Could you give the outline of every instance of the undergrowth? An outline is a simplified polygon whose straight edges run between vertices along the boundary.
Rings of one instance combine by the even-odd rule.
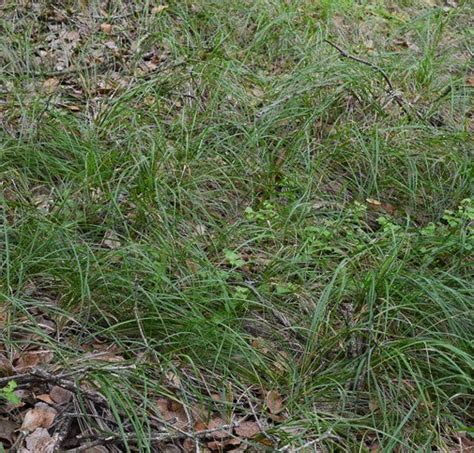
[[[112,53],[94,66],[87,57],[111,38],[98,30],[71,50],[76,72],[60,74],[57,92],[41,89],[55,70],[36,58],[35,32],[42,40],[46,32],[31,21],[36,13],[5,7],[10,19],[2,19],[3,95],[1,110],[4,127],[0,151],[1,216],[1,296],[9,318],[1,328],[6,352],[39,343],[55,353],[55,363],[66,368],[88,364],[83,351],[96,342],[115,343],[131,368],[112,373],[97,366],[90,375],[118,412],[127,413],[138,436],[138,450],[148,452],[147,434],[157,395],[170,396],[169,373],[180,379],[178,398],[185,406],[199,401],[230,419],[233,414],[264,415],[263,394],[275,389],[283,396],[284,414],[269,425],[268,434],[276,443],[268,448],[297,447],[330,431],[332,435],[321,441],[324,451],[423,451],[456,449],[460,434],[472,428],[472,230],[474,207],[471,195],[469,64],[468,2],[446,9],[431,2],[229,1],[173,2],[152,15],[152,5],[126,6],[128,28],[117,25],[116,44],[134,50],[126,59]],[[377,70],[341,56],[323,40],[328,38],[351,54],[382,67],[413,113],[407,116],[394,100]],[[74,28],[74,14],[81,14],[96,27],[120,13],[120,2],[111,2],[103,17],[93,1],[89,17],[70,2],[65,23]],[[58,322],[61,334],[51,337],[37,324],[36,309]],[[136,69],[149,51],[161,57],[158,70],[145,74]],[[108,77],[116,82],[112,90],[95,88]]]

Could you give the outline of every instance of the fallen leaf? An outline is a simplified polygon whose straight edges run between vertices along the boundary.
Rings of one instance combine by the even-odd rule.
[[[218,417],[216,417],[210,421],[208,425],[208,429],[211,430],[216,429],[222,426],[226,425],[226,423],[222,418]],[[223,430],[217,430],[210,435],[216,439],[222,439],[228,437],[229,437],[229,433],[227,431]]]
[[[48,93],[53,93],[58,87],[60,83],[59,79],[53,77],[45,80],[42,85],[44,90]]]
[[[472,77],[468,77],[467,80],[467,85],[472,87],[473,85],[474,87],[474,76],[470,76]]]
[[[118,48],[115,42],[110,40],[111,41],[106,41],[104,44],[106,47],[117,52]]]
[[[102,23],[100,26],[102,32],[106,33],[107,34],[111,34],[112,32],[112,25],[108,23]]]
[[[283,409],[282,397],[281,397],[280,393],[276,390],[272,390],[267,393],[265,402],[271,414],[276,414],[280,413]]]
[[[265,340],[261,337],[256,337],[251,340],[251,344],[253,348],[254,348],[263,354],[267,354],[269,353],[269,349],[265,346]]]
[[[49,395],[53,401],[57,404],[62,405],[67,403],[72,400],[73,393],[70,391],[63,388],[59,386],[54,386],[51,390]]]
[[[76,42],[80,40],[80,36],[79,32],[75,31],[71,31],[67,33],[66,32],[65,39],[68,41],[72,42]]]
[[[120,247],[121,243],[117,235],[114,231],[110,230],[109,230],[104,234],[104,238],[102,242],[102,245],[110,249],[116,249]]]
[[[178,375],[172,371],[170,370],[169,369],[166,373],[166,378],[170,386],[171,385],[173,387],[178,389],[181,388],[181,381]]]
[[[162,12],[168,8],[170,6],[166,5],[158,5],[160,6],[153,7],[151,11],[152,13],[153,14],[158,14]]]
[[[229,450],[228,447],[233,446],[237,446],[241,444],[241,439],[236,438],[232,438],[230,439],[219,440],[213,441],[209,441],[206,445],[212,450],[217,450],[222,451],[224,448],[226,451],[234,451],[233,449]]]
[[[38,351],[29,351],[21,353],[18,357],[15,358],[13,363],[15,370],[23,372],[28,370],[39,365],[49,363],[53,358],[54,354],[50,351],[44,350]]]
[[[191,413],[195,422],[203,422],[207,420],[208,418],[208,411],[203,405],[197,404],[191,407]]]
[[[367,197],[366,202],[373,206],[375,206],[377,207],[382,205],[382,203],[378,200],[372,198],[368,198]]]
[[[239,424],[240,425],[235,428],[235,433],[239,436],[243,438],[251,438],[255,436],[256,434],[260,432],[260,429],[257,423],[249,421],[250,422],[243,422]]]
[[[202,421],[197,421],[194,425],[194,430],[197,431],[201,431],[206,429],[207,427],[207,423],[205,423]]]
[[[82,109],[77,105],[71,104],[69,104],[66,106],[70,111],[74,112],[78,112]]]
[[[278,413],[280,414],[269,414],[269,418],[274,421],[280,423],[284,422],[288,418],[287,414],[283,413]]]
[[[374,42],[370,39],[369,39],[365,41],[364,44],[367,50],[373,50],[374,48]]]
[[[195,227],[195,231],[197,235],[203,236],[206,235],[207,231],[207,227],[205,225],[201,224],[197,224]]]
[[[372,398],[369,402],[369,410],[372,412],[378,409],[379,406],[378,405],[377,401],[373,399]]]
[[[164,398],[158,398],[157,405],[160,411],[161,416],[167,421],[171,423],[180,428],[183,428],[187,426],[188,422],[187,416],[183,406],[178,402],[174,401]]]
[[[34,408],[29,410],[26,414],[23,421],[21,428],[22,431],[32,432],[38,428],[49,428],[52,424],[56,416],[57,411],[43,402],[38,402]]]
[[[43,428],[37,428],[30,435],[25,438],[26,448],[29,453],[54,453],[56,441],[49,434],[47,429]]]
[[[0,418],[0,440],[5,441],[11,444],[13,443],[14,432],[17,428],[17,425],[8,419],[2,418]]]
[[[183,448],[185,452],[192,453],[196,451],[196,444],[194,440],[190,438],[187,438],[183,443]]]
[[[11,363],[10,360],[8,360],[6,356],[0,353],[0,376],[10,376],[14,374],[13,368]]]
[[[214,451],[216,450],[223,451],[223,450],[225,446],[225,442],[223,441],[210,441],[206,443],[207,447],[211,450]]]
[[[159,450],[163,453],[181,453],[182,450],[176,446],[174,445],[168,444],[170,445],[167,445],[163,448]]]
[[[41,395],[37,395],[36,398],[37,399],[46,403],[50,405],[54,405],[55,403],[52,398],[51,398],[49,394],[39,394]]]

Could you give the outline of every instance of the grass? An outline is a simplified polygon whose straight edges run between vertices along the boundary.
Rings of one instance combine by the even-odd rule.
[[[263,394],[275,389],[283,396],[286,416],[268,428],[278,447],[298,447],[330,431],[335,435],[322,441],[325,451],[445,451],[459,448],[463,432],[472,430],[472,233],[471,100],[469,90],[469,3],[446,8],[429,1],[225,1],[171,2],[158,12],[147,2],[132,4],[111,1],[103,14],[94,1],[83,12],[75,2],[64,2],[59,30],[80,31],[81,38],[61,38],[71,70],[57,69],[58,58],[39,60],[38,48],[55,49],[46,26],[58,10],[52,1],[26,10],[7,3],[2,26],[2,116],[4,127],[0,151],[0,182],[2,186],[1,257],[1,296],[9,317],[3,328],[4,350],[11,353],[33,343],[54,351],[56,364],[76,368],[89,361],[84,351],[98,344],[114,342],[133,368],[112,372],[97,366],[90,374],[115,408],[118,425],[126,413],[137,434],[139,451],[151,451],[147,438],[158,395],[172,396],[189,406],[199,401],[223,417],[266,412]],[[408,118],[389,96],[380,73],[340,56],[323,39],[383,68],[416,114]],[[38,310],[57,323],[59,336],[49,337],[38,323]],[[149,70],[143,63],[151,51],[160,70]],[[169,375],[180,377],[180,392],[170,390]],[[112,37],[99,30],[104,21],[114,26]],[[57,77],[59,84],[52,92],[43,82]],[[220,402],[210,399],[212,392],[221,394]],[[118,50],[106,46],[111,39]]]

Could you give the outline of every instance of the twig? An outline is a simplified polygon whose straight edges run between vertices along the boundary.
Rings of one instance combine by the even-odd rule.
[[[67,410],[74,405],[70,402],[67,407],[64,409],[60,415],[60,419],[58,423],[58,427],[52,437],[54,442],[53,449],[52,447],[53,452],[58,452],[69,433],[71,426],[72,422],[72,418],[68,417]]]
[[[72,381],[65,379],[60,375],[54,375],[40,368],[34,368],[28,373],[10,376],[4,378],[0,378],[0,388],[6,385],[11,381],[15,381],[18,385],[22,385],[40,381],[52,383],[67,390],[74,392],[76,394],[80,394],[94,403],[102,405],[107,403],[106,398],[99,393],[94,391],[85,390],[80,388]]]
[[[253,416],[260,430],[260,431],[272,444],[274,446],[276,442],[276,439],[267,433],[266,426],[263,426],[263,425],[260,419],[257,414],[253,405],[249,394],[247,392],[247,401],[250,407]]]
[[[394,87],[390,79],[387,74],[383,69],[376,65],[370,62],[357,57],[350,54],[343,49],[337,45],[326,39],[323,41],[325,42],[334,48],[339,52],[340,56],[357,62],[365,65],[373,69],[381,74],[389,89],[387,94],[392,97],[397,103],[403,111],[408,117],[412,117],[410,110],[407,108],[408,102],[404,100],[400,93],[394,89]],[[422,117],[418,111],[414,110],[417,117],[420,118]]]
[[[186,438],[190,438],[194,440],[212,437],[214,432],[221,431],[228,431],[238,426],[238,423],[232,423],[234,424],[224,425],[211,429],[194,432],[163,433],[151,436],[146,439],[149,444],[153,442],[166,442],[180,440]],[[132,442],[138,440],[138,435],[134,434],[123,436],[119,434],[113,434],[98,438],[74,449],[66,450],[66,453],[78,453],[83,452],[90,448],[101,445],[123,441]]]
[[[11,381],[15,381],[16,384],[21,385],[23,384],[32,382],[37,380],[37,378],[33,378],[33,376],[29,373],[24,373],[22,374],[21,374],[0,378],[0,388],[1,388],[7,385]]]

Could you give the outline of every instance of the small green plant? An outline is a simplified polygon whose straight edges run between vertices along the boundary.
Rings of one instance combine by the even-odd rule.
[[[15,391],[18,385],[17,384],[14,380],[10,380],[6,386],[0,389],[0,400],[5,400],[10,403],[15,404],[21,403],[21,399],[16,395]]]
[[[297,286],[293,283],[291,282],[287,282],[289,283],[280,283],[275,285],[275,291],[277,295],[285,295],[292,294],[296,293],[297,289]]]
[[[239,254],[234,251],[227,249],[224,252],[226,261],[233,267],[237,268],[242,267],[245,263],[245,261],[241,258]]]
[[[377,220],[377,221],[381,226],[383,231],[386,232],[390,232],[394,234],[400,231],[401,230],[401,226],[396,224],[388,217],[384,216],[380,216]]]
[[[443,217],[443,219],[450,227],[454,228],[458,227],[464,223],[468,222],[472,222],[474,219],[474,205],[471,199],[468,198],[463,200],[456,211],[450,210],[445,210]]]
[[[253,221],[257,221],[262,222],[269,221],[277,217],[278,215],[274,205],[268,201],[264,201],[262,206],[259,210],[255,210],[251,207],[247,207],[244,212],[245,212],[245,216],[247,220]]]
[[[250,292],[249,288],[242,286],[237,286],[235,289],[234,295],[235,299],[242,301],[246,301],[249,298]]]

